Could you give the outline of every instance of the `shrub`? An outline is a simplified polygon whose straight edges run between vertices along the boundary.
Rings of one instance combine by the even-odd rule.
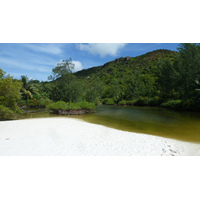
[[[123,105],[134,105],[135,104],[137,100],[122,100],[118,102],[118,105],[122,106]]]
[[[127,100],[126,103],[128,105],[133,105],[138,101],[136,100]]]
[[[83,101],[81,102],[75,103],[73,104],[78,104],[79,105],[81,109],[95,109],[95,104],[90,102]]]
[[[136,101],[135,105],[140,106],[149,105],[151,99],[148,97],[138,97],[140,98]]]
[[[115,103],[113,99],[109,98],[105,98],[104,100],[103,98],[103,103],[107,105],[113,105]]]
[[[183,107],[182,100],[168,100],[168,101],[161,104],[161,106],[168,108],[177,109],[179,109]]]
[[[126,105],[126,100],[122,100],[118,102],[118,105],[123,106],[121,105]]]
[[[46,97],[42,98],[41,98],[38,103],[40,106],[45,106],[45,107],[49,104],[53,102],[53,101]]]
[[[156,106],[161,104],[162,103],[162,99],[160,97],[156,96],[152,98],[150,98],[149,104],[152,106]]]
[[[48,99],[50,98],[45,97],[40,99],[37,99],[33,98],[35,99],[30,99],[28,105],[28,106],[33,107],[45,107],[49,104],[52,103],[52,100]],[[18,100],[18,104],[19,106],[23,105],[25,105],[28,103],[24,100],[20,100],[19,102]]]
[[[61,109],[65,110],[68,109],[68,103],[67,103],[63,101],[57,101],[59,102],[55,102],[48,105],[47,108],[54,110]]]
[[[39,101],[36,99],[30,99],[29,102],[28,106],[33,107],[39,106]]]
[[[7,107],[6,107],[2,105],[0,105],[0,117],[9,117],[14,116],[14,112]]]
[[[17,101],[17,105],[20,107],[22,107],[26,105],[27,104],[26,100],[23,100],[21,99]]]
[[[186,110],[190,110],[199,111],[200,109],[200,97],[199,99],[195,98],[196,99],[192,98],[194,99],[189,99],[183,102],[183,104],[182,104],[184,109]]]
[[[51,102],[48,106],[47,104],[47,108],[54,110],[59,110],[59,109],[63,110],[74,109],[95,109],[95,104],[93,103],[88,102],[84,101],[75,103],[60,101],[52,103]]]

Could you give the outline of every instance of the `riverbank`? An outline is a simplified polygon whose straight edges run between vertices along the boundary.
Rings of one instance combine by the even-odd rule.
[[[154,136],[123,131],[118,130],[99,125],[88,123],[77,119],[65,118],[60,117],[58,118],[52,118],[30,119],[11,121],[4,121],[0,122],[0,156],[195,156],[200,155],[200,144],[197,144],[170,139]]]

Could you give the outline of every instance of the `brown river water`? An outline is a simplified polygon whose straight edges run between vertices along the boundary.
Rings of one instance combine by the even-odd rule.
[[[200,143],[200,113],[193,112],[177,111],[170,110],[162,108],[154,107],[141,107],[129,106],[125,107],[113,106],[97,106],[97,112],[95,113],[77,116],[66,116],[66,118],[74,118],[81,119],[87,122],[91,123],[98,124],[117,129],[132,132],[143,133],[153,135],[185,141],[191,142]],[[34,113],[25,113],[17,117],[17,119],[36,118],[55,117],[59,117],[61,116],[42,111]]]

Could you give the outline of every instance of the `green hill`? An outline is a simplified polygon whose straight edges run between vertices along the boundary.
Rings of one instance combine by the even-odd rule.
[[[101,99],[101,103],[110,104],[118,103],[125,100],[129,100],[129,104],[133,102],[141,97],[152,97],[156,96],[159,89],[156,82],[158,75],[158,64],[163,60],[168,60],[172,63],[177,52],[168,50],[160,49],[162,50],[156,50],[137,57],[131,57],[127,56],[118,58],[112,61],[105,63],[104,65],[95,67],[77,72],[75,75],[82,80],[86,81],[89,86],[90,84],[90,94],[93,89],[99,91],[99,97],[96,99]],[[86,99],[89,101],[91,99]]]
[[[154,70],[157,66],[158,62],[163,59],[166,59],[173,60],[175,55],[177,54],[177,52],[168,50],[160,49],[162,50],[157,50],[150,52],[147,53],[140,56],[134,57],[128,57],[130,56],[125,57],[121,57],[114,60],[106,63],[102,66],[93,67],[91,68],[76,72],[76,76],[80,78],[94,79],[98,77],[102,80],[108,79],[112,79],[112,77],[119,78],[122,76],[130,76],[130,74],[135,72],[135,71],[139,69],[143,70],[148,71]]]
[[[200,70],[199,66],[200,60],[200,48],[198,44],[183,44],[175,51],[167,50],[163,49],[152,51],[142,55],[134,57],[127,56],[118,58],[102,65],[83,70],[72,74],[68,73],[65,74],[48,85],[49,90],[44,89],[50,99],[54,101],[78,102],[83,101],[91,102],[98,104],[138,105],[163,106],[178,109],[200,110],[200,88]]]

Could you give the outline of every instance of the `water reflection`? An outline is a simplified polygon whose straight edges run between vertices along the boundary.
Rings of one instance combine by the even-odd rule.
[[[154,107],[134,107],[104,106],[98,106],[96,113],[78,116],[65,116],[72,118],[78,118],[86,121],[92,123],[103,125],[121,130],[133,132],[144,133],[154,135],[186,141],[192,142],[196,142],[200,143],[200,113],[174,111],[166,109]],[[49,112],[39,112],[37,113],[27,113],[22,115],[17,119],[33,118],[58,117],[58,115],[47,113]]]

